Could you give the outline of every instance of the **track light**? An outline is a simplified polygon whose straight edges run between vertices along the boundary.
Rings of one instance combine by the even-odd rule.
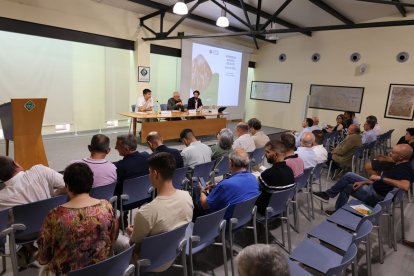
[[[180,0],[174,5],[173,9],[173,13],[180,15],[184,15],[188,14],[188,8],[186,4],[181,0]]]
[[[229,26],[229,21],[227,17],[226,16],[226,11],[223,9],[222,8],[221,15],[217,20],[216,23],[217,26],[225,28]]]

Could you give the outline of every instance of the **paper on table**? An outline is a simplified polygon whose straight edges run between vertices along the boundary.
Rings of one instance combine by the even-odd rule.
[[[362,204],[357,204],[359,205],[351,205],[350,207],[357,211],[358,212],[365,216],[369,215],[373,212],[369,208]]]

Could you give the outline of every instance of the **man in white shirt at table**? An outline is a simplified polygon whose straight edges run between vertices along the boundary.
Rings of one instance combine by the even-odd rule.
[[[153,110],[154,102],[153,104],[152,94],[151,90],[146,88],[146,89],[143,90],[143,96],[139,96],[137,100],[136,108],[136,112],[142,112],[151,111]]]

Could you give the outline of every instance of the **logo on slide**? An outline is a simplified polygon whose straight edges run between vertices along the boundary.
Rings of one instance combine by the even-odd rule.
[[[27,111],[31,111],[35,108],[35,104],[30,100],[26,102],[24,106]]]

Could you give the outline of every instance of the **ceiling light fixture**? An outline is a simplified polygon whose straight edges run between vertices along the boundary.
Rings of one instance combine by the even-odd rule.
[[[268,33],[270,34],[266,34],[265,37],[266,40],[271,40],[275,41],[279,40],[279,36],[275,33]],[[271,22],[270,27],[269,31],[270,30],[273,30],[273,22]]]
[[[221,16],[217,19],[216,24],[216,25],[220,27],[225,28],[229,26],[229,21],[227,17],[226,18],[226,13],[225,9],[222,9],[221,14]],[[223,3],[225,7],[225,3]]]
[[[180,0],[174,5],[173,9],[173,13],[180,15],[184,15],[188,14],[188,8],[186,4],[181,0]]]

